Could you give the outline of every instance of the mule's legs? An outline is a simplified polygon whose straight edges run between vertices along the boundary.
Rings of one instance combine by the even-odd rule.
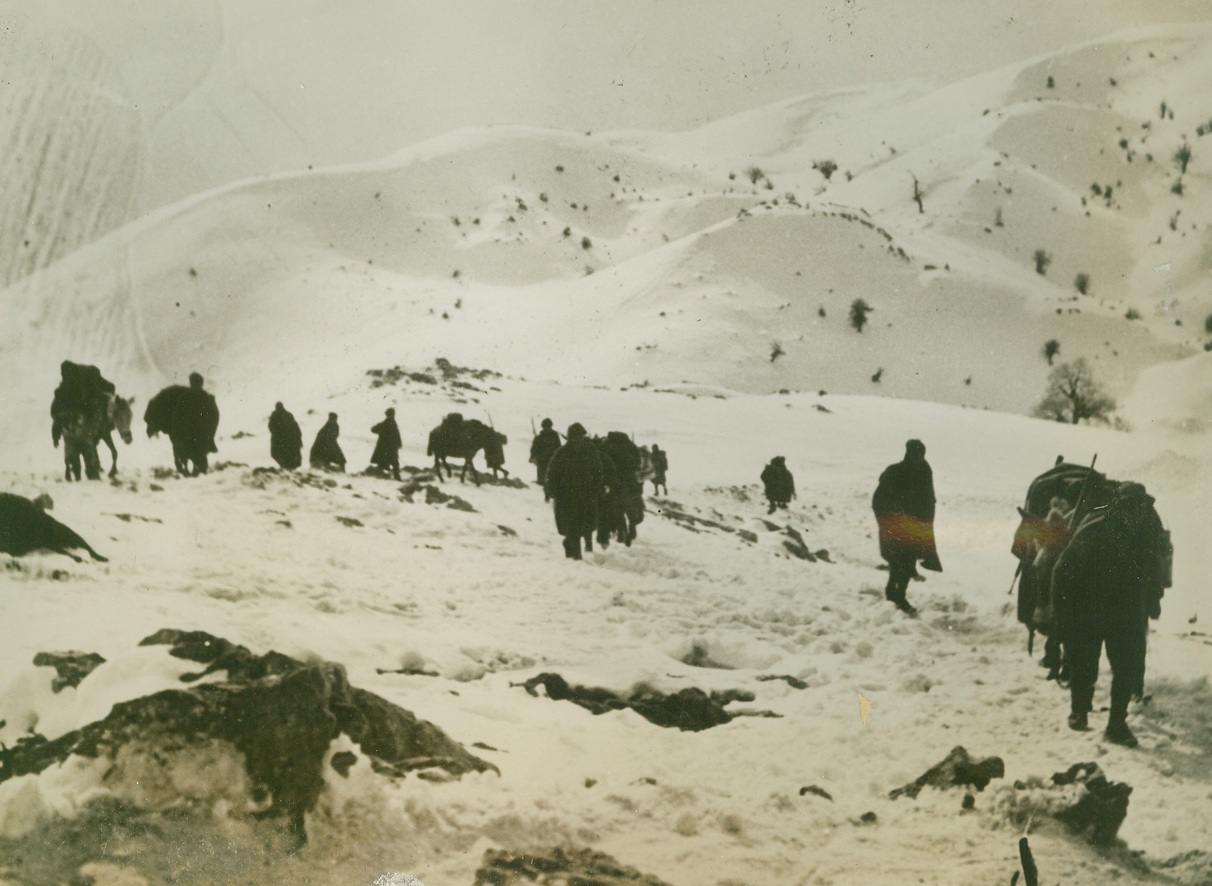
[[[79,482],[80,476],[80,456],[78,451],[70,440],[64,439],[64,456],[65,472],[64,477],[65,481],[70,482],[74,480]]]
[[[461,475],[461,482],[465,482],[466,473],[470,469],[475,486],[481,485],[480,476],[474,465],[474,456],[469,458],[465,459]]]
[[[101,467],[95,443],[90,440],[82,444],[85,472],[88,479],[93,480],[99,480],[101,475]]]
[[[111,469],[108,475],[111,478],[117,477],[117,472],[116,466],[117,460],[117,448],[112,438],[111,432],[107,431],[102,438],[111,452]]]
[[[170,437],[172,448],[175,468],[177,472],[188,477],[189,471],[189,466],[184,444],[180,441]]]

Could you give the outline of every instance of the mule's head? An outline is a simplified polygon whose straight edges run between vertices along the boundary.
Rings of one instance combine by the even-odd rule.
[[[131,428],[133,417],[132,406],[134,398],[124,398],[120,396],[115,396],[112,401],[110,418],[124,443],[130,444],[133,439]]]

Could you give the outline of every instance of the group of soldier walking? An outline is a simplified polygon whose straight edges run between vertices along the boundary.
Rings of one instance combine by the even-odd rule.
[[[1019,620],[1049,636],[1043,664],[1050,668],[1049,678],[1068,685],[1071,697],[1070,728],[1086,731],[1103,646],[1112,669],[1111,702],[1105,739],[1131,748],[1138,744],[1126,721],[1130,699],[1143,696],[1148,621],[1160,616],[1160,601],[1170,582],[1172,548],[1150,497],[1139,483],[1112,481],[1090,469],[1058,461],[1031,484],[1011,553],[1020,558]],[[614,538],[630,546],[644,514],[643,483],[651,477],[654,493],[666,492],[667,455],[659,446],[637,447],[627,434],[616,432],[591,439],[582,423],[571,423],[563,440],[550,419],[544,419],[529,448],[546,501],[552,501],[555,521],[567,558],[578,560],[597,543],[604,548]],[[906,442],[904,458],[883,470],[872,498],[881,556],[887,563],[886,599],[910,616],[917,612],[907,599],[909,581],[922,578],[916,568],[942,572],[934,537],[935,499],[932,470],[920,439]],[[173,385],[151,398],[145,415],[149,436],[163,429],[171,437],[177,469],[183,473],[206,473],[220,414],[214,397],[204,389],[202,375],[193,372],[188,387]],[[115,387],[94,367],[64,361],[51,408],[53,442],[68,441],[68,473],[71,480],[71,444],[92,429],[92,462],[96,462],[95,440],[115,399]],[[295,417],[278,401],[268,421],[271,457],[285,470],[302,466],[303,435]],[[392,408],[370,429],[377,439],[370,461],[373,468],[400,480],[401,433]],[[311,467],[344,472],[347,461],[340,445],[338,415],[330,412],[309,450]],[[760,473],[770,513],[787,508],[796,495],[794,478],[783,456],[775,456]],[[504,471],[503,436],[494,431],[481,442],[490,469]],[[431,451],[435,436],[461,415],[452,414],[431,435]],[[89,465],[88,447],[77,445]]]
[[[302,464],[303,435],[297,421],[282,403],[277,402],[268,422],[271,456],[280,467],[289,470],[298,469]],[[399,451],[402,447],[402,439],[393,408],[387,408],[383,420],[371,428],[377,439],[370,461],[371,465],[390,474],[396,480],[400,479]],[[337,412],[330,412],[325,423],[317,433],[309,452],[309,463],[312,468],[329,471],[344,472],[347,461],[339,442],[340,429]]]
[[[592,552],[594,539],[604,548],[613,537],[629,546],[637,535],[637,526],[644,516],[643,486],[646,474],[650,473],[655,493],[664,490],[667,494],[668,455],[654,443],[650,452],[637,447],[627,434],[615,430],[599,438],[590,438],[582,423],[574,422],[568,427],[563,444],[551,421],[545,418],[531,445],[530,460],[536,467],[536,478],[544,490],[545,500],[552,501],[557,532],[562,536],[565,557],[582,560],[582,549]]]

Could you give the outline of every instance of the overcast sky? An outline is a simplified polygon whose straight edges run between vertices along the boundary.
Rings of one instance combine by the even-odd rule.
[[[187,151],[205,135],[207,152],[221,154],[220,129],[243,141],[248,161],[193,156],[191,163],[213,166],[212,177],[235,176],[246,162],[248,174],[381,157],[400,148],[459,127],[491,123],[522,123],[581,131],[629,128],[683,129],[779,99],[841,86],[911,77],[943,82],[1132,26],[1212,17],[1206,0],[452,0],[55,0],[0,0],[0,16],[26,17],[83,35],[112,59],[160,154]],[[151,155],[148,170],[172,165]]]

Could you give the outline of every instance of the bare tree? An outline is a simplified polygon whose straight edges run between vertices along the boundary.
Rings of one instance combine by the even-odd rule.
[[[1034,414],[1038,417],[1076,425],[1083,420],[1108,423],[1117,403],[1094,378],[1088,363],[1083,357],[1074,361],[1056,366],[1050,373],[1044,398],[1036,407]]]
[[[919,214],[924,214],[924,210],[922,200],[922,194],[919,181],[911,172],[911,176],[913,179],[913,198],[919,210]]]

